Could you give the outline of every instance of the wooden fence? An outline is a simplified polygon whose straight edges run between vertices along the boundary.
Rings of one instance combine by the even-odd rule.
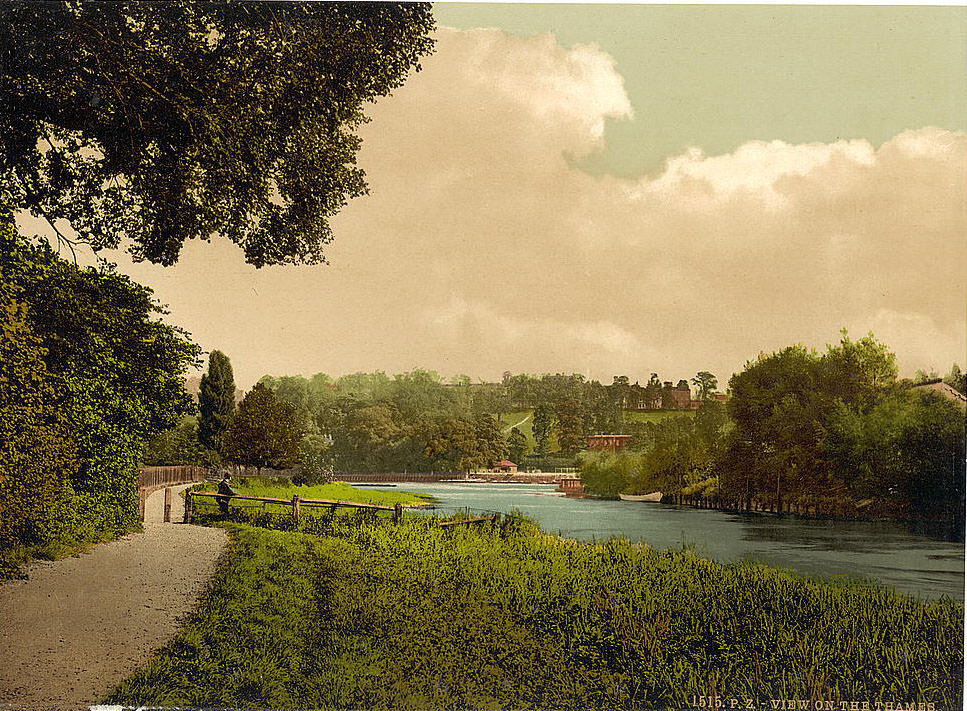
[[[145,467],[140,469],[138,484],[139,488],[148,489],[179,484],[201,482],[206,480],[209,475],[208,468],[197,466],[157,466],[153,467]]]
[[[227,496],[216,492],[201,492],[188,490],[186,494],[184,512],[184,523],[191,523],[195,505],[194,500],[199,497],[216,499],[224,499],[229,506],[232,501],[252,501],[282,505],[289,507],[294,522],[298,523],[302,507],[316,507],[329,508],[334,512],[339,507],[369,510],[378,510],[393,511],[393,521],[397,523],[402,519],[402,504],[398,503],[393,506],[340,501],[336,500],[308,499],[301,498],[296,494],[290,499],[236,495]],[[448,521],[442,521],[437,524],[442,527],[480,523],[486,521],[493,523],[499,522],[500,514],[496,512],[490,515],[479,517],[470,517]]]
[[[205,467],[195,466],[156,466],[140,468],[138,482],[140,519],[144,522],[146,501],[149,491],[160,488],[181,484],[203,482],[209,477],[209,471]],[[166,489],[165,498],[165,511],[164,522],[169,521],[171,504],[170,491]]]
[[[327,507],[334,511],[340,507],[371,510],[384,510],[394,512],[394,521],[399,521],[402,514],[402,505],[389,506],[332,500],[310,499],[302,499],[296,493],[291,499],[237,495],[227,496],[213,492],[186,491],[184,522],[190,523],[193,514],[194,504],[194,499],[201,497],[223,499],[229,504],[233,501],[253,501],[283,505],[291,507],[291,514],[294,521],[299,522],[300,511],[303,506],[312,507]]]
[[[683,495],[679,494],[666,496],[662,499],[662,503],[670,503],[702,509],[709,509],[741,513],[759,513],[788,514],[812,518],[838,518],[858,520],[865,519],[856,509],[845,504],[839,505],[829,503],[823,504],[810,504],[793,501],[786,501],[747,499],[725,499]]]

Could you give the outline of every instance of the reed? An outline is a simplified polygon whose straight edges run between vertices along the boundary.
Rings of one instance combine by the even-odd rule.
[[[548,536],[524,517],[509,517],[499,525],[441,530],[430,517],[411,516],[401,524],[362,515],[315,517],[302,523],[300,531],[278,531],[230,523],[231,545],[202,606],[177,638],[105,699],[114,703],[241,707],[369,709],[611,709],[691,707],[695,697],[715,695],[767,704],[769,699],[855,701],[932,702],[939,709],[962,707],[963,606],[947,600],[923,601],[863,581],[821,582],[757,564],[718,565],[687,550],[660,551],[623,540],[585,543]]]

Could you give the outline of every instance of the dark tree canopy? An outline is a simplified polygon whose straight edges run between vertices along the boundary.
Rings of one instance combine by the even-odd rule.
[[[214,349],[209,356],[208,371],[201,377],[198,406],[200,415],[198,426],[198,438],[201,444],[212,450],[221,451],[220,440],[235,409],[235,385],[232,366],[229,357],[220,351]]]
[[[240,2],[198,3],[180,0],[168,2],[13,2],[0,4],[0,199],[14,208],[28,209],[51,222],[64,218],[93,248],[117,247],[125,238],[135,258],[168,265],[175,262],[185,241],[221,233],[243,248],[248,262],[257,265],[324,262],[323,247],[333,239],[328,219],[351,199],[367,192],[363,171],[355,165],[364,104],[397,88],[432,48],[430,3]]]

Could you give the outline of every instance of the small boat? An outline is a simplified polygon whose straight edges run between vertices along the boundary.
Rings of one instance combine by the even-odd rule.
[[[645,502],[660,502],[663,495],[661,491],[658,491],[642,495],[618,494],[621,501]]]

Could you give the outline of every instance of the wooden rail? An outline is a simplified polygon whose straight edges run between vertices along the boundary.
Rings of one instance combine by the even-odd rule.
[[[495,513],[489,516],[478,517],[448,521],[442,521],[438,523],[438,527],[447,527],[477,523],[488,521],[492,523],[497,523],[500,517],[500,513]]]
[[[229,503],[233,500],[244,500],[278,504],[291,506],[293,520],[298,522],[301,508],[304,505],[312,507],[328,507],[334,510],[339,507],[374,510],[394,511],[394,521],[399,521],[402,516],[402,505],[398,503],[394,506],[390,506],[333,500],[313,499],[302,499],[296,494],[290,499],[236,495],[225,495],[214,492],[204,492],[186,491],[184,523],[190,523],[193,511],[193,498],[202,497],[227,499]]]

